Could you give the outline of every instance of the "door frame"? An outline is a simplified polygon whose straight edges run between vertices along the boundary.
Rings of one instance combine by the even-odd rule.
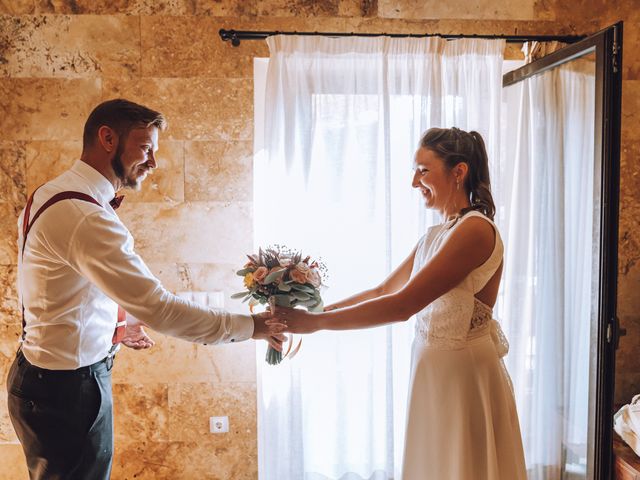
[[[618,242],[619,179],[620,175],[620,128],[622,77],[621,73],[622,57],[623,22],[619,22],[588,37],[505,74],[503,78],[503,87],[513,85],[525,79],[549,70],[592,51],[596,54],[595,90],[594,161],[600,164],[600,213],[599,294],[597,316],[597,357],[595,361],[595,388],[590,386],[590,392],[594,392],[595,398],[590,398],[590,404],[595,401],[594,408],[589,410],[595,417],[589,432],[593,437],[593,451],[589,452],[593,462],[593,479],[598,480],[611,480],[612,474],[613,448],[612,450],[615,374],[615,352],[621,332],[617,316]]]

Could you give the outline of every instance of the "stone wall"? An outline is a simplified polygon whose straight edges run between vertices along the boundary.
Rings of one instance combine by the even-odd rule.
[[[240,308],[228,298],[241,285],[233,270],[252,247],[252,175],[251,164],[253,117],[252,58],[269,55],[264,41],[245,41],[236,49],[218,39],[219,28],[260,30],[493,34],[563,34],[592,33],[616,20],[625,20],[619,298],[619,315],[629,335],[622,340],[617,369],[617,401],[627,401],[640,390],[640,361],[636,353],[640,335],[640,297],[636,293],[640,280],[640,199],[640,167],[637,160],[640,134],[634,118],[640,106],[640,59],[638,52],[639,1],[547,0],[418,2],[406,0],[112,0],[0,0],[0,292],[0,480],[26,478],[23,456],[7,417],[5,379],[21,331],[16,289],[15,221],[29,193],[37,186],[67,168],[80,154],[83,121],[98,102],[120,95],[164,112],[171,125],[160,138],[159,168],[137,194],[129,194],[119,213],[134,235],[137,250],[170,290],[224,290],[228,307]],[[255,352],[252,342],[220,347],[197,346],[154,334],[158,344],[148,352],[123,351],[118,357],[113,379],[116,416],[116,450],[113,478],[257,479]],[[220,436],[208,434],[208,416],[229,415],[231,432]]]

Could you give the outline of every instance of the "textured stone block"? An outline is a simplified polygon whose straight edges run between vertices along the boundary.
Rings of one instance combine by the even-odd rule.
[[[104,15],[113,14],[140,15],[140,14],[151,15],[161,14],[168,15],[189,15],[195,13],[194,0],[52,0],[21,0],[17,1],[11,0],[1,0],[0,5],[0,12],[17,14],[22,13],[46,13],[75,15],[84,14]]]
[[[638,339],[640,339],[640,317],[635,313],[631,315],[619,315],[621,327],[626,330],[626,335],[620,339],[619,348],[616,353],[616,370],[628,373],[636,373],[640,375],[640,366],[637,361],[638,351]],[[640,393],[640,385],[638,385],[638,392],[635,393]],[[636,286],[637,289],[637,281]]]
[[[26,177],[25,146],[24,142],[0,142],[0,201],[21,205],[26,204]]]
[[[638,127],[638,117],[640,114],[640,80],[627,80],[622,82],[621,135],[622,144],[626,145],[627,143],[640,141],[640,130]]]
[[[2,194],[0,202],[0,211],[2,215],[0,219],[2,243],[0,241],[0,265],[12,265],[17,263],[17,219],[26,202],[27,194],[31,193],[35,187],[56,176],[69,166],[79,154],[81,147],[80,142],[1,142],[0,147],[0,186]]]
[[[119,442],[116,448],[113,471],[114,478],[160,479],[189,478],[208,480],[257,479],[257,451],[255,426],[256,410],[256,384],[230,383],[221,385],[204,383],[174,383],[169,386],[169,434],[172,441],[162,442],[148,440]],[[220,436],[208,433],[209,416],[229,415],[230,431]]]
[[[4,446],[6,444],[17,444],[18,440],[13,427],[11,423],[8,411],[8,394],[4,384],[0,388],[0,446]],[[4,461],[3,463],[3,470],[4,468]]]
[[[138,18],[125,16],[65,15],[45,16],[0,16],[0,76],[19,77],[57,77],[66,78],[108,75],[125,77],[140,75],[140,27]]]
[[[257,0],[257,7],[259,15],[263,16],[284,17],[297,17],[334,16],[338,16],[339,12],[339,0],[321,0],[317,1],[299,0]]]
[[[378,0],[378,16],[386,18],[423,19],[472,19],[479,20],[483,19],[534,20],[541,20],[554,19],[552,12],[547,8],[539,8],[538,5],[546,3],[535,0],[518,0],[507,2],[497,2],[493,0],[480,0],[472,2],[461,0],[455,0],[447,2],[417,2],[409,0]]]
[[[113,372],[114,383],[152,384],[159,383],[202,382],[218,383],[233,382],[255,382],[255,345],[253,341],[242,342],[226,345],[199,345],[166,336],[149,330],[149,334],[157,344],[148,350],[136,351],[124,348],[119,352]]]
[[[257,0],[248,0],[244,1],[230,0],[196,0],[196,14],[201,15],[224,17],[255,16],[257,12]]]
[[[183,17],[177,23],[174,17],[145,17],[141,18],[142,34],[143,75],[154,77],[182,77],[241,78],[251,79],[253,74],[253,57],[268,57],[268,48],[265,41],[244,41],[236,48],[227,42],[223,42],[218,33],[224,24],[218,19],[205,16]],[[234,29],[239,29],[238,25],[234,25]]]
[[[21,312],[17,289],[17,265],[0,265],[0,324],[10,324],[17,325],[21,323]]]
[[[19,215],[23,205],[6,202],[0,202],[0,265],[16,265],[18,260],[18,236],[17,223]]]
[[[35,13],[35,0],[0,0],[0,14],[18,15],[28,13]]]
[[[226,310],[236,313],[249,314],[248,304],[236,299],[231,299],[231,295],[244,289],[241,277],[235,273],[244,265],[244,255],[234,264],[180,263],[152,263],[148,265],[153,274],[160,280],[165,288],[172,292],[185,292],[190,291],[203,292],[222,291],[224,300],[223,306]]]
[[[377,15],[377,2],[368,0],[339,0],[338,5],[338,15],[341,16],[353,17],[364,16],[373,16]]]
[[[148,262],[226,263],[244,259],[244,254],[252,249],[252,221],[250,204],[238,202],[231,203],[209,202],[184,203],[173,206],[165,204],[153,203],[128,204],[124,202],[118,211],[121,218],[130,230],[136,241],[136,251]]]
[[[640,144],[636,142],[627,142],[623,142],[621,148],[620,185],[619,230],[618,260],[619,266],[620,282],[626,282],[625,277],[640,261],[640,200],[637,193],[640,188],[640,170],[636,168],[640,154]],[[619,297],[619,304],[622,304],[621,300]],[[627,298],[634,298],[633,295]]]
[[[81,138],[75,141],[43,141],[27,142],[25,147],[26,153],[27,189],[27,194],[31,195],[35,189],[58,176],[71,167],[75,161],[80,158],[82,151],[82,142]]]
[[[29,478],[26,462],[21,445],[17,444],[0,444],[0,457],[2,460],[2,467],[0,470],[0,480],[28,480]]]
[[[238,291],[242,288],[242,278],[234,274],[244,263],[242,256],[236,264],[226,263],[213,264],[205,263],[147,263],[150,269],[169,291],[175,292],[190,291],[207,291],[222,290],[226,293],[225,306],[229,304],[229,295]]]
[[[112,479],[161,480],[189,479],[208,480],[254,480],[258,479],[257,470],[257,456],[251,457],[251,452],[244,452],[239,449],[217,449],[203,439],[196,442],[142,442],[117,445],[114,459]]]
[[[185,150],[185,196],[187,201],[251,201],[253,197],[253,149],[252,142],[187,142]]]
[[[181,382],[171,385],[169,390],[170,426],[170,436],[173,441],[195,441],[206,436],[216,448],[243,447],[247,449],[247,453],[256,450],[255,439],[256,419],[256,383],[226,383],[222,384],[202,383],[187,383]],[[229,433],[222,435],[209,435],[209,416],[229,415]]]
[[[166,383],[122,384],[114,383],[113,388],[114,412],[114,442],[119,443],[146,441],[167,441],[169,436],[168,425],[168,387]]]
[[[623,80],[640,80],[640,51],[634,47],[640,43],[640,15],[639,13],[636,21],[625,21],[623,28],[624,33],[623,44],[623,53],[622,64]]]
[[[22,330],[21,324],[8,324],[0,323],[0,386],[4,387],[6,384],[7,376],[19,345],[19,340]]]
[[[614,399],[614,404],[619,405],[630,403],[632,399],[640,390],[640,372],[637,371],[627,372],[620,370],[616,370],[615,392]]]
[[[122,97],[145,104],[164,113],[169,123],[169,129],[163,134],[163,138],[175,140],[228,140],[235,139],[250,140],[253,134],[253,89],[251,80],[199,78],[183,79],[154,78],[133,82],[128,82],[115,79],[104,79],[103,99]]]
[[[20,78],[0,78],[0,128],[4,140],[25,141],[46,140],[81,140],[85,121],[88,115],[100,101],[102,81],[98,78],[84,79],[42,79]]]

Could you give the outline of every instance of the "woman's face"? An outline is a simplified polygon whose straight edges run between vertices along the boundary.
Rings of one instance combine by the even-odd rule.
[[[425,200],[425,207],[445,212],[447,206],[453,199],[456,192],[456,187],[455,178],[452,174],[446,167],[443,160],[434,152],[425,148],[419,148],[415,155],[415,169],[412,184],[413,188],[418,188],[421,192]]]

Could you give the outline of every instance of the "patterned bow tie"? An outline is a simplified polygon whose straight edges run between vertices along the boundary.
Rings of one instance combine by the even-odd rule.
[[[114,210],[118,209],[122,202],[125,196],[123,195],[117,196],[117,195],[109,202],[110,204]]]

